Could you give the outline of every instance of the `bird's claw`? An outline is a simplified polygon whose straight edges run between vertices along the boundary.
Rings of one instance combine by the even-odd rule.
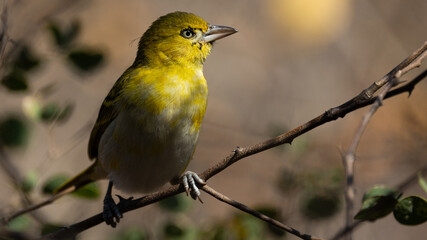
[[[123,218],[123,215],[121,214],[119,209],[117,205],[114,201],[112,197],[111,196],[107,196],[104,198],[103,217],[103,218],[107,225],[109,225],[115,228],[118,222],[119,223],[120,222],[120,218]],[[119,199],[121,200],[125,198],[123,198],[119,196]]]
[[[189,171],[188,171],[184,173],[182,177],[182,181],[187,197],[190,193],[190,195],[194,200],[198,199],[203,203],[201,199],[200,198],[200,192],[198,186],[197,188],[197,184],[204,185],[206,184],[204,180],[199,177],[196,173]]]

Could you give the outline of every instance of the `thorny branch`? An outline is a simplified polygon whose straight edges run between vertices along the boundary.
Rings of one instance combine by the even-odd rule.
[[[346,114],[363,107],[371,104],[376,100],[371,96],[379,89],[383,86],[400,71],[402,76],[409,71],[419,66],[427,54],[427,42],[425,42],[422,47],[413,53],[407,58],[381,79],[366,89],[360,94],[340,106],[332,108],[319,116],[300,126],[290,131],[279,136],[257,144],[248,147],[236,149],[219,163],[204,171],[200,176],[203,179],[207,180],[225,169],[239,160],[285,143],[291,143],[297,137],[317,127],[340,118],[343,118]],[[123,213],[154,203],[170,196],[178,194],[184,191],[182,185],[175,185],[165,190],[150,194],[138,199],[119,202],[119,210]],[[57,231],[44,237],[44,239],[56,239],[74,236],[83,231],[103,222],[102,212],[83,221],[64,228]],[[415,85],[427,76],[427,70],[405,85],[394,90],[385,95],[385,99],[404,92],[411,93]]]
[[[369,110],[364,116],[348,150],[343,156],[343,161],[346,177],[345,199],[346,205],[346,228],[350,228],[353,224],[354,200],[355,195],[354,178],[354,165],[356,157],[356,150],[360,142],[362,136],[367,127],[370,120],[378,109],[382,104],[385,97],[391,88],[401,83],[399,82],[402,75],[410,70],[420,66],[427,53],[427,51],[423,50],[426,44],[418,50],[409,58],[413,60],[401,69],[395,68],[386,76],[389,76],[387,81],[380,80],[381,84],[385,84],[385,86],[375,99],[375,101]],[[351,229],[346,236],[345,240],[352,240]]]
[[[216,191],[210,187],[206,185],[205,184],[202,188],[203,191],[214,197],[220,201],[224,202],[236,208],[254,216],[266,222],[279,228],[300,238],[306,240],[323,240],[323,239],[312,236],[308,234],[304,234],[297,230],[280,222],[261,213],[252,209],[245,205],[241,203],[231,199],[224,195]]]

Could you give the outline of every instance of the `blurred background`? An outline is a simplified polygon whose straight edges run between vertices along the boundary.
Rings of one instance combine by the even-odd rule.
[[[5,1],[1,3],[3,40],[1,46],[0,127],[2,168],[0,172],[0,211],[2,215],[22,209],[25,201],[38,202],[46,198],[53,185],[80,172],[90,164],[87,155],[87,142],[101,103],[115,81],[134,60],[139,37],[157,17],[177,10],[195,13],[212,24],[231,26],[240,32],[216,43],[203,69],[209,86],[209,103],[194,159],[189,166],[190,171],[200,172],[218,162],[238,146],[252,145],[283,133],[352,98],[388,72],[427,40],[427,1],[421,0],[269,0],[201,1],[189,0],[146,1],[142,0],[38,1]],[[345,178],[340,155],[346,151],[367,107],[311,131],[296,139],[292,145],[281,146],[242,160],[211,179],[207,184],[229,197],[268,214],[305,233],[329,239],[344,226],[344,210],[343,191]],[[427,164],[427,85],[425,81],[417,85],[411,97],[404,94],[385,101],[370,123],[357,150],[355,181],[356,191],[356,209],[360,207],[363,193],[376,184],[395,186]],[[203,204],[180,195],[170,200],[127,213],[116,230],[102,224],[81,233],[77,239],[298,239],[274,229],[202,193]],[[36,236],[57,226],[70,225],[100,212],[107,182],[103,181],[77,196],[67,196],[31,215],[25,215],[10,223],[6,229]],[[426,224],[410,227],[401,225],[391,216],[366,224],[354,231],[354,239],[424,239],[427,234]],[[426,196],[418,184],[412,184],[403,194]],[[403,78],[408,81],[425,69],[426,64]]]

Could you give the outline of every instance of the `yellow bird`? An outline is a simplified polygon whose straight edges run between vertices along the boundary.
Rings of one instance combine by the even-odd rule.
[[[210,52],[214,41],[237,32],[234,28],[209,24],[201,18],[193,14],[184,12],[174,12],[158,18],[141,37],[135,61],[121,76],[113,86],[103,103],[89,140],[88,153],[90,158],[95,160],[91,166],[56,190],[57,193],[77,189],[90,182],[106,178],[110,180],[104,203],[104,219],[108,225],[115,227],[122,216],[111,195],[113,183],[120,190],[130,193],[147,193],[155,190],[173,179],[181,178],[187,192],[190,190],[199,195],[195,181],[204,182],[194,172],[184,172],[194,153],[198,139],[200,126],[206,110],[208,91],[207,84],[203,74],[203,63]]]

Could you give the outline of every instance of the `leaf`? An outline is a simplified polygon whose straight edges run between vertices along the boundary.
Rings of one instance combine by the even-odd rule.
[[[26,215],[22,215],[13,219],[7,224],[7,228],[12,231],[16,231],[18,232],[23,231],[29,228],[31,224],[30,218]]]
[[[94,182],[93,182],[86,185],[72,193],[72,195],[77,197],[89,199],[94,199],[99,198],[100,194],[99,186]]]
[[[104,59],[104,57],[102,53],[96,50],[92,49],[82,49],[78,50],[75,50],[69,53],[68,57],[71,62],[76,67],[80,70],[83,71],[91,71],[95,69],[100,66]]]
[[[40,61],[30,49],[28,46],[23,46],[13,63],[13,67],[19,69],[23,71],[29,71],[39,66],[40,62]]]
[[[417,225],[423,223],[427,220],[427,201],[419,196],[410,196],[401,200],[395,207],[393,213],[396,220],[402,224],[407,225]]]
[[[303,201],[302,210],[303,214],[307,217],[312,219],[316,219],[327,218],[332,216],[339,211],[340,203],[340,199],[338,193],[332,192],[318,192],[316,193],[307,193],[303,198],[302,203]]]
[[[386,186],[381,185],[377,185],[373,187],[364,194],[362,201],[364,201],[371,197],[388,196],[392,196],[396,198],[397,200],[400,196],[402,194],[398,192],[394,189]]]
[[[355,219],[373,221],[377,219],[381,218],[387,215],[392,212],[399,199],[401,194],[394,189],[385,186],[379,185],[374,187],[364,194],[363,199],[362,206],[358,213],[354,217]]]
[[[12,91],[24,91],[28,89],[28,86],[27,79],[21,71],[14,69],[16,70],[14,70],[2,78],[1,84],[9,90]]]
[[[270,206],[265,206],[257,208],[255,210],[267,216],[276,220],[281,221],[280,214],[277,209],[276,207]],[[275,226],[262,221],[265,226],[269,231],[269,232],[278,237],[283,237],[286,233],[285,231]]]
[[[14,116],[9,116],[9,117],[5,119],[0,122],[0,144],[7,146],[14,147],[23,146],[27,144],[29,135],[29,129],[27,125],[20,117]]]
[[[81,27],[80,22],[76,20],[74,21],[73,21],[69,27],[59,26],[59,24],[55,22],[51,22],[49,26],[49,29],[55,41],[56,45],[60,48],[64,50],[67,49],[78,35],[80,31]]]
[[[163,209],[167,211],[176,212],[183,212],[188,210],[192,204],[193,201],[188,197],[182,194],[177,194],[179,195],[172,196],[160,201],[159,206]]]
[[[55,120],[59,115],[61,111],[60,107],[55,103],[50,103],[42,107],[41,113],[40,116],[43,121],[47,122],[51,122]]]
[[[418,176],[419,184],[426,193],[427,193],[427,182],[423,177],[421,173],[422,172],[418,172]]]
[[[147,234],[145,231],[138,227],[129,227],[123,230],[122,230],[111,239],[114,240],[147,240],[149,239]]]
[[[39,176],[38,178],[38,173],[34,170],[30,170],[25,176],[21,184],[21,188],[23,192],[27,193],[33,190],[35,187],[37,183]]]
[[[42,190],[43,193],[46,194],[53,194],[55,190],[68,180],[68,177],[64,175],[60,174],[51,177],[47,179],[43,185]]]
[[[56,103],[50,103],[42,107],[40,114],[40,118],[45,122],[49,123],[55,121],[60,122],[64,122],[68,119],[72,112],[74,108],[74,104],[68,103],[65,107],[61,109],[61,107]]]

